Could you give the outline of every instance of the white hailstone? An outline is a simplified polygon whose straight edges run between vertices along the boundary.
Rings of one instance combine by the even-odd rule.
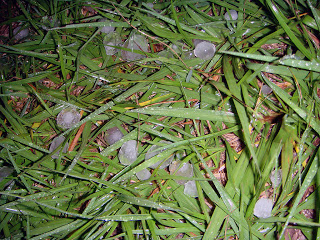
[[[21,27],[20,26],[16,27],[13,31],[13,33],[15,40],[19,40],[18,41],[28,36],[29,32],[29,29],[26,28],[21,30]]]
[[[103,28],[102,26],[101,32],[104,33],[112,33],[114,31],[115,27],[109,26],[104,26]],[[101,22],[109,23],[113,22],[105,18],[101,19],[99,19],[98,22]]]
[[[131,50],[132,51],[127,51],[123,50],[121,51],[121,55],[124,61],[132,61],[140,59],[145,57],[145,55],[134,53],[133,50],[139,50],[145,52],[149,51],[148,50],[148,44],[147,40],[144,36],[136,34],[134,34],[128,39],[127,39],[123,46],[125,48],[127,48]]]
[[[181,161],[174,161],[169,167],[170,174],[174,174],[176,176],[189,177],[193,177],[193,168],[191,164],[187,162],[183,163],[183,165],[179,168],[180,164],[181,166]],[[182,185],[186,183],[189,180],[175,180],[178,184]]]
[[[227,11],[224,15],[225,20],[230,20],[230,16],[231,16],[232,21],[233,20],[237,20],[238,19],[238,15],[237,11],[233,10],[229,10],[229,13]],[[230,13],[230,15],[228,14]]]
[[[137,141],[133,140],[131,140],[126,142],[121,146],[121,147],[119,151],[118,156],[119,159],[121,164],[125,165],[129,165],[133,163],[137,158],[138,154],[137,147]]]
[[[280,169],[276,169],[278,170],[273,170],[270,175],[270,179],[273,187],[275,188],[279,186],[282,180],[282,170]]]
[[[115,127],[111,128],[106,131],[106,134],[105,139],[108,144],[111,145],[115,143],[121,139],[124,135],[123,134],[120,130],[119,128]]]
[[[57,27],[61,25],[61,22],[57,19],[55,17],[49,16],[44,16],[42,19],[42,23],[44,24],[40,27],[45,30],[50,30],[48,29],[53,28]]]
[[[105,38],[103,42],[105,48],[106,54],[107,55],[114,55],[117,51],[118,53],[118,49],[113,47],[114,46],[120,46],[122,42],[121,39],[120,35],[116,32],[112,32],[114,33],[109,33]]]
[[[163,161],[164,159],[159,160],[158,162],[150,166],[150,168],[154,169],[158,167],[161,163],[160,169],[163,169],[170,165],[174,157],[172,154],[164,163]],[[145,156],[145,160],[147,160],[159,154],[166,149],[164,149],[161,151],[156,151],[157,149],[161,147],[162,146],[154,145],[147,151],[147,152]],[[160,143],[169,144],[171,144],[171,142],[163,140],[162,140],[158,142]]]
[[[61,137],[55,137],[52,142],[49,148],[49,151],[52,152],[58,148],[65,140],[65,137],[63,136],[59,136]],[[67,142],[63,148],[62,152],[65,153],[67,152],[69,145]],[[53,159],[58,159],[59,157],[60,150],[53,155],[52,156]]]
[[[150,178],[151,176],[151,174],[149,170],[148,169],[144,169],[136,173],[137,178],[142,181],[142,180],[146,180]]]
[[[5,178],[9,176],[13,172],[13,168],[7,167],[8,166],[4,166],[0,168],[0,182]]]
[[[263,85],[261,88],[261,92],[265,95],[269,95],[268,94],[272,93],[273,90],[267,85]]]
[[[216,49],[215,50],[215,45],[209,42],[205,41],[204,41],[197,44],[194,50],[194,55],[199,58],[204,60],[208,60],[212,58],[214,56]]]
[[[67,109],[63,109],[58,115],[56,120],[59,127],[66,129],[70,128],[74,125],[80,121],[81,116],[79,112],[75,109],[71,108],[65,108]]]
[[[195,181],[189,181],[185,183],[184,186],[184,194],[188,195],[192,197],[198,197],[198,193]]]
[[[254,209],[254,215],[259,218],[267,218],[271,217],[272,207],[273,209],[273,204],[272,199],[262,198],[256,202]]]

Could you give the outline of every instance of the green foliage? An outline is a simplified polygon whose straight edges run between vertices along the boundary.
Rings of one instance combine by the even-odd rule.
[[[283,239],[287,229],[293,225],[309,239],[320,238],[319,224],[320,184],[319,162],[320,108],[319,91],[320,71],[319,44],[320,14],[318,1],[243,1],[220,0],[202,1],[159,1],[152,6],[143,1],[60,1],[20,0],[6,5],[10,16],[1,25],[9,34],[1,36],[0,58],[0,166],[10,166],[14,172],[0,181],[0,239],[33,239],[222,239],[230,237],[241,239]],[[134,50],[145,58],[130,62],[122,61],[121,52],[130,50],[116,46],[119,51],[113,56],[106,55],[103,42],[105,34],[100,31],[105,26],[114,27],[124,41],[133,34],[142,34],[148,39],[150,51]],[[137,180],[136,173],[174,154],[175,158],[192,164],[195,175],[191,178],[170,175],[166,169],[153,169],[150,180]],[[217,52],[209,61],[186,57],[186,53],[194,49],[194,38],[214,42]],[[117,154],[122,144],[129,140],[138,140],[138,159],[128,167],[120,165]],[[81,121],[66,130],[60,129],[56,122],[57,113],[69,106],[82,113]],[[253,215],[255,203],[263,195],[274,201],[271,219],[259,219]],[[119,141],[109,146],[104,141],[105,131],[116,126],[126,135]],[[184,194],[183,185],[177,184],[175,180],[195,180],[199,197],[193,198]],[[57,150],[50,153],[49,146],[55,136],[64,136],[69,144],[67,153]],[[280,187],[272,187],[269,177],[272,169],[281,169],[283,174]],[[19,40],[12,34],[18,23],[22,28],[29,29],[29,35]],[[154,145],[159,145],[161,153],[145,161],[145,153]],[[224,20],[224,13],[232,9],[238,11],[238,20]],[[172,58],[158,57],[158,52],[163,49],[172,53]],[[309,209],[316,211],[313,218],[307,218],[302,212]],[[262,89],[264,85],[270,87],[271,93],[264,94]],[[161,145],[159,140],[168,140],[173,144]],[[239,142],[235,147],[230,136]],[[107,22],[97,22],[104,17]],[[59,158],[51,158],[58,153]]]

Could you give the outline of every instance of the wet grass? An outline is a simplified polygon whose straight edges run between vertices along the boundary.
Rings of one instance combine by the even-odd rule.
[[[320,238],[319,207],[320,203],[319,146],[320,123],[319,118],[319,95],[320,65],[319,50],[320,14],[318,1],[219,1],[181,1],[156,3],[152,6],[142,1],[26,1],[7,2],[8,17],[0,24],[4,32],[0,37],[1,71],[0,94],[0,166],[10,166],[14,172],[0,182],[0,237],[4,239],[192,239],[283,239],[290,228],[309,239]],[[103,26],[112,26],[124,41],[135,33],[146,35],[150,52],[135,51],[146,57],[139,60],[128,62],[122,60],[120,51],[113,56],[106,55],[103,43],[106,34],[100,32]],[[149,180],[139,181],[134,174],[173,154],[178,159],[192,164],[195,176],[187,180],[195,180],[199,197],[193,198],[184,194],[183,185],[179,185],[173,180],[185,180],[181,177],[170,175],[166,169],[154,169]],[[216,46],[216,53],[210,61],[185,57],[184,53],[194,49],[193,39],[211,40]],[[129,140],[138,140],[138,159],[129,166],[121,166],[117,154],[122,144]],[[65,131],[56,124],[57,113],[68,107],[74,108],[82,114],[81,121]],[[253,215],[255,203],[263,196],[273,200],[272,218],[260,219]],[[53,159],[49,147],[55,136],[64,136],[70,147],[66,153],[60,151],[58,159]],[[124,133],[123,139],[109,147],[104,140],[106,130],[116,126]],[[144,161],[146,152],[163,139],[173,143],[157,149],[163,151],[157,156]],[[278,187],[272,187],[269,177],[273,169],[282,170],[282,181]],[[19,40],[12,34],[17,25],[30,31],[28,35]],[[238,20],[225,20],[223,15],[230,10],[238,11]],[[171,57],[158,57],[158,52],[165,49],[172,53]],[[108,23],[96,21],[101,18],[112,20]]]

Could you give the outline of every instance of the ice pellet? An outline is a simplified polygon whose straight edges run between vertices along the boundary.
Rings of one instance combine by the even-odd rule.
[[[49,148],[49,151],[52,152],[58,148],[65,140],[65,137],[63,136],[59,136],[61,137],[55,137],[52,142]],[[69,145],[67,142],[63,148],[62,152],[65,153],[67,152]],[[53,159],[58,159],[59,157],[60,150],[58,151],[53,155],[52,156]]]
[[[166,150],[164,149],[161,151],[155,151],[162,146],[154,145],[148,150],[148,151],[145,156],[145,160],[147,160],[159,154],[163,151]],[[174,157],[172,154],[164,163],[162,163],[164,159],[159,160],[158,162],[149,167],[154,169],[157,168],[161,163],[160,169],[163,169],[170,165]],[[171,142],[163,140],[162,140],[158,142],[160,143],[171,144]]]
[[[149,179],[151,176],[151,174],[149,170],[148,169],[144,169],[136,173],[137,178],[142,181],[145,180]]]
[[[273,170],[270,175],[270,179],[273,187],[275,188],[279,186],[282,180],[282,170],[280,169],[276,169],[278,170]]]
[[[108,144],[111,145],[118,141],[124,136],[122,132],[121,132],[119,128],[115,127],[111,128],[106,131],[106,134],[105,139]]]
[[[237,11],[233,10],[229,10],[229,13],[227,11],[224,15],[225,20],[230,20],[230,16],[231,16],[232,21],[233,20],[237,20],[238,19],[238,15]],[[230,15],[228,14],[230,13]]]
[[[29,29],[25,28],[21,30],[21,27],[20,26],[16,27],[13,31],[13,33],[15,40],[19,40],[18,41],[28,36],[29,32]]]
[[[126,142],[121,146],[121,147],[119,151],[118,156],[119,159],[121,164],[125,165],[129,165],[133,163],[137,158],[138,154],[137,147],[137,141],[133,140],[131,140]]]
[[[269,95],[268,94],[272,93],[273,90],[267,85],[263,85],[261,88],[261,92],[265,95]]]
[[[256,202],[254,209],[254,215],[259,218],[267,218],[271,217],[271,215],[273,204],[272,199],[262,198]]]
[[[114,31],[115,27],[109,26],[104,26],[103,28],[102,26],[101,32],[104,33],[112,33]],[[105,18],[101,19],[99,19],[98,22],[101,22],[109,23],[113,22]]]
[[[0,182],[5,178],[9,176],[13,172],[13,168],[7,167],[8,166],[4,166],[0,168]]]
[[[132,61],[140,59],[145,57],[145,55],[134,53],[133,50],[139,50],[145,52],[149,51],[148,50],[148,44],[147,40],[144,36],[136,34],[134,34],[128,39],[127,39],[123,46],[125,48],[127,48],[131,50],[132,51],[127,51],[123,50],[121,51],[121,55],[124,61]]]
[[[193,168],[191,164],[187,162],[183,163],[183,165],[179,168],[181,161],[174,161],[169,167],[170,174],[177,176],[188,177],[193,177]],[[178,184],[182,185],[186,183],[189,180],[175,180]]]
[[[64,129],[66,129],[70,128],[74,125],[80,121],[81,116],[79,112],[75,109],[71,108],[65,108],[67,109],[63,109],[58,115],[57,118],[57,122],[58,126]]]
[[[195,48],[194,51],[195,56],[199,58],[204,60],[208,60],[212,58],[214,56],[216,49],[215,50],[215,45],[209,42],[205,41],[198,43]]]
[[[105,38],[103,42],[105,48],[106,54],[107,55],[114,55],[117,51],[118,53],[118,49],[113,47],[114,46],[120,46],[122,43],[120,35],[116,32],[112,32],[114,33],[109,33]]]
[[[198,193],[195,181],[189,181],[185,183],[184,186],[185,187],[184,190],[184,194],[188,195],[192,197],[198,197]]]
[[[159,57],[170,58],[168,59],[173,58],[173,55],[171,51],[165,50],[163,51],[162,51],[158,53],[157,53]],[[162,64],[162,62],[158,60],[154,61],[158,64]]]

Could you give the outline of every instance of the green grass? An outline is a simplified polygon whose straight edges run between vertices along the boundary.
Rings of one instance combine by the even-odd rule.
[[[320,12],[319,1],[242,0],[182,1],[155,3],[153,9],[143,1],[61,1],[22,0],[7,2],[7,17],[0,26],[6,28],[6,34],[0,35],[0,92],[0,166],[14,167],[14,172],[0,183],[0,239],[206,239],[283,239],[287,228],[300,229],[307,239],[320,239],[319,207],[320,203],[319,143],[320,127],[319,115],[320,111],[320,54],[319,50]],[[106,17],[124,40],[137,31],[148,38],[150,52],[144,54],[146,58],[131,62],[122,61],[120,53],[107,57],[103,44],[104,34],[100,32],[105,23],[96,21]],[[148,181],[138,181],[135,173],[174,153],[181,160],[192,164],[199,197],[193,198],[184,194],[183,187],[174,182],[185,178],[171,175],[165,169],[155,169]],[[194,50],[193,39],[209,40],[216,45],[217,52],[211,60],[205,61],[197,58],[187,59],[180,52]],[[129,166],[121,166],[117,154],[122,143],[129,140],[138,140],[138,159]],[[56,116],[65,107],[73,107],[82,113],[81,121],[65,131],[56,125]],[[253,215],[254,204],[262,196],[272,198],[274,202],[271,218],[259,219]],[[64,135],[69,143],[74,142],[74,148],[54,159],[48,149],[54,137]],[[125,135],[123,139],[108,147],[103,138],[106,130],[114,126],[121,127]],[[173,143],[162,147],[159,156],[144,160],[147,151],[161,140],[167,140]],[[283,177],[280,187],[272,188],[269,176],[273,168],[282,169]],[[24,39],[17,42],[12,34],[17,22],[31,33]],[[239,20],[226,21],[222,16],[230,9],[238,10]],[[159,47],[173,52],[173,58],[158,58]],[[273,91],[265,96],[261,91],[261,85],[268,85]],[[302,210],[313,211],[313,218],[307,218]]]

